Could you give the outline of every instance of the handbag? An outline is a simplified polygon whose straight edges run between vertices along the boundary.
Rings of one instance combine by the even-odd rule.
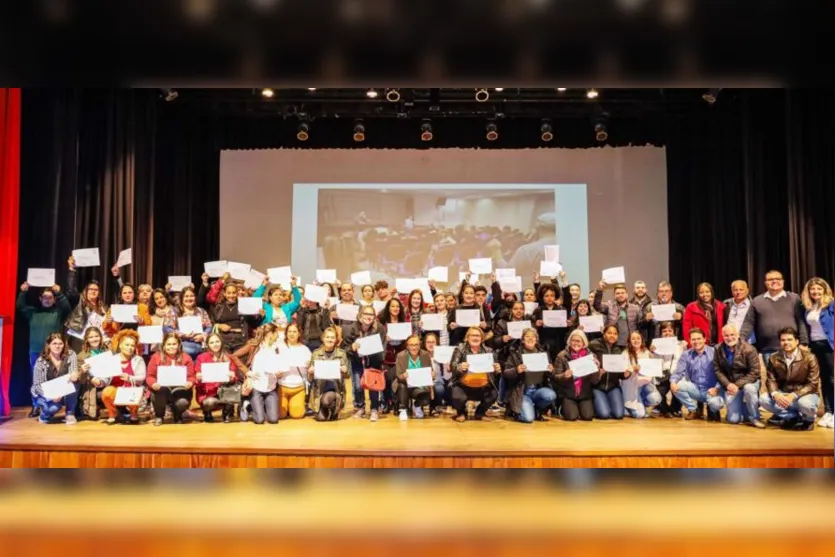
[[[361,377],[361,387],[366,390],[380,392],[384,390],[386,385],[386,381],[384,372],[378,369],[372,368],[365,368]]]
[[[240,404],[242,393],[242,386],[238,383],[231,385],[223,385],[218,388],[217,394],[219,402],[223,404]]]

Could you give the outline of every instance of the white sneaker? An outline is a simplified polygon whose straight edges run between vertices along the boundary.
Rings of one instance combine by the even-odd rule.
[[[830,428],[835,428],[835,415],[831,414],[826,414],[828,415],[828,419],[826,423],[825,427]]]
[[[399,412],[399,420],[404,422],[409,420],[408,419],[408,415],[406,410],[402,408]]]
[[[833,414],[827,413],[818,421],[817,425],[821,427],[826,427],[833,428]]]
[[[75,416],[71,414],[70,414],[65,417],[65,424],[68,425],[75,425],[77,424],[77,420]]]
[[[369,418],[371,422],[375,422],[378,421],[379,415],[378,411],[376,410],[372,410]]]

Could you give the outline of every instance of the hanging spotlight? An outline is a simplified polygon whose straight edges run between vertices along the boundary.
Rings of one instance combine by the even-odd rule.
[[[541,140],[544,142],[550,142],[553,138],[553,133],[552,126],[549,120],[543,118],[540,129],[541,135]]]
[[[702,97],[708,104],[713,105],[717,101],[720,91],[721,93],[722,88],[714,88],[709,90],[702,94]]]
[[[179,94],[175,89],[171,88],[162,88],[161,90],[163,97],[166,102],[170,102],[178,98]]]
[[[605,122],[600,121],[596,123],[594,127],[595,137],[598,142],[605,142],[608,138],[607,126]]]
[[[427,142],[433,140],[433,133],[432,124],[429,119],[424,119],[421,125],[421,132],[420,137],[422,141]]]
[[[309,91],[313,92],[317,90],[317,88],[313,87],[309,87],[308,90]]]
[[[307,141],[309,138],[309,126],[307,122],[302,122],[298,125],[296,137],[300,141]]]
[[[489,98],[489,91],[485,88],[481,88],[476,90],[475,97],[476,102],[486,102]]]
[[[356,120],[354,125],[353,132],[353,140],[356,142],[363,142],[365,139],[365,128],[362,120]]]
[[[494,89],[496,92],[500,92],[504,91],[504,88],[494,88]]]
[[[564,87],[560,87],[556,89],[559,92],[564,92],[568,89]]]
[[[369,98],[373,99],[377,98],[378,94],[376,90],[374,89],[370,89],[366,92],[366,96]]]
[[[499,135],[497,125],[495,122],[491,121],[486,126],[486,139],[489,141],[494,141],[498,139]]]
[[[272,98],[274,95],[274,90],[271,88],[263,88],[261,91],[261,95],[266,98]]]
[[[592,99],[596,99],[599,95],[598,91],[596,89],[592,88],[587,90],[586,94],[587,98]]]
[[[386,99],[390,102],[398,102],[401,97],[399,90],[393,88],[391,89],[387,89],[386,94]]]

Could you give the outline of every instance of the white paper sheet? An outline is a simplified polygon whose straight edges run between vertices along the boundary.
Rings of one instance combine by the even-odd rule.
[[[649,346],[654,346],[656,354],[664,356],[668,355],[673,356],[676,352],[679,341],[676,337],[660,337],[652,340]]]
[[[395,278],[395,287],[396,291],[400,294],[409,294],[412,290],[416,288],[414,279],[410,278]]]
[[[560,263],[543,260],[540,263],[540,267],[539,274],[543,277],[557,277],[562,269],[562,267]]]
[[[256,356],[253,362],[251,370],[256,373],[262,376],[281,371],[285,371],[289,369],[289,365],[286,365],[280,355],[269,349],[263,349]]]
[[[232,278],[238,280],[243,281],[247,279],[249,275],[249,271],[251,270],[251,266],[252,265],[238,262],[228,261],[227,263],[226,272],[228,272]]]
[[[55,285],[55,269],[35,268],[29,268],[27,275],[27,282],[30,287],[42,287],[49,288]]]
[[[602,270],[602,279],[605,284],[610,285],[621,284],[625,283],[625,268],[621,266],[619,267],[610,268]]]
[[[138,314],[138,306],[135,304],[114,304],[110,306],[112,321],[119,323],[136,323],[136,317]]]
[[[490,275],[492,272],[492,259],[488,258],[478,258],[474,259],[469,259],[469,269],[471,273],[476,274],[481,274]]]
[[[201,383],[225,383],[229,381],[229,377],[230,367],[229,362],[208,362],[206,363],[201,363],[200,374],[201,372]]]
[[[451,360],[452,355],[454,351],[455,347],[451,346],[443,346],[437,345],[434,349],[433,356],[434,360],[440,364],[449,364]]]
[[[254,315],[259,313],[263,306],[263,299],[256,297],[239,297],[237,306],[239,314],[244,315]]]
[[[550,328],[563,328],[567,327],[567,314],[566,310],[543,310],[542,314],[543,316],[543,326]]]
[[[467,355],[466,359],[469,366],[468,373],[491,373],[495,370],[493,368],[494,360],[492,352],[487,354],[471,354]]]
[[[550,362],[549,361],[548,352],[539,352],[541,353],[524,354],[522,355],[523,363],[529,372],[546,372]]]
[[[429,279],[421,277],[413,279],[414,289],[417,289],[421,291],[424,299],[424,303],[432,301],[433,297],[431,289],[429,285]]]
[[[535,310],[539,305],[537,302],[523,302],[525,307],[525,314],[528,315],[532,315]]]
[[[429,269],[428,274],[428,278],[438,283],[448,283],[449,276],[448,267],[434,267]]]
[[[527,329],[532,327],[530,321],[511,321],[507,322],[508,334],[514,339],[521,339],[523,332]]]
[[[267,275],[258,271],[254,269],[250,269],[248,276],[245,280],[244,285],[246,288],[255,289],[259,288],[262,284]]]
[[[353,322],[357,321],[358,315],[360,308],[353,304],[343,303],[339,303],[336,307],[338,318],[343,321]]]
[[[421,316],[422,324],[422,329],[425,331],[440,331],[443,327],[443,316],[439,314],[426,313]]]
[[[569,361],[569,366],[575,379],[590,375],[599,371],[596,363],[591,355],[589,355],[581,358]]]
[[[429,387],[433,385],[432,372],[431,368],[427,367],[422,368],[408,369],[407,372],[407,387],[412,388]]]
[[[128,248],[121,251],[117,259],[116,266],[121,268],[122,267],[132,264],[132,248]]]
[[[513,279],[517,276],[515,268],[497,268],[495,271],[496,280],[500,281],[503,279]]]
[[[267,272],[270,282],[274,284],[287,284],[289,285],[292,279],[292,271],[290,266],[281,266],[283,267],[268,268]]]
[[[374,300],[372,303],[372,307],[374,308],[376,313],[379,314],[385,308],[386,302],[378,300]]]
[[[89,372],[90,376],[104,379],[118,376],[122,374],[121,360],[120,356],[109,351],[106,351],[86,359],[85,362],[90,364],[90,368]]]
[[[144,387],[120,387],[117,388],[114,405],[119,406],[138,406],[144,395]]]
[[[337,279],[336,269],[318,269],[316,272],[316,281],[322,284],[327,283],[334,284]]]
[[[145,344],[158,344],[162,343],[163,337],[163,329],[161,325],[155,326],[139,326],[138,331],[140,343]]]
[[[638,360],[640,368],[639,373],[641,376],[648,377],[663,377],[663,368],[662,370],[663,359],[659,358],[643,358]]]
[[[203,334],[204,332],[202,324],[202,320],[200,316],[183,316],[178,318],[177,323],[179,332],[185,335],[194,334]]]
[[[412,333],[412,327],[410,322],[405,322],[403,323],[391,323],[387,324],[387,334],[390,340],[406,340]]]
[[[333,359],[335,360],[316,360],[314,363],[314,378],[318,380],[337,380],[341,379],[340,360]]]
[[[381,338],[379,334],[369,336],[357,339],[357,343],[359,344],[358,354],[362,356],[367,356],[382,353],[384,350]]]
[[[602,367],[606,372],[621,373],[625,371],[627,362],[622,354],[602,354]]]
[[[73,250],[72,254],[75,261],[75,265],[77,268],[88,267],[93,267],[100,266],[99,248],[87,248],[85,249],[79,249]]]
[[[351,274],[351,283],[356,286],[361,286],[373,284],[372,283],[370,271],[359,271]]]
[[[507,293],[516,293],[522,291],[522,278],[517,276],[515,277],[502,279],[499,281],[502,292]]]
[[[222,277],[227,271],[228,266],[228,262],[224,260],[218,261],[204,262],[204,272],[211,277]]]
[[[318,303],[323,306],[328,297],[328,291],[327,287],[309,284],[304,287],[304,299]]]
[[[586,333],[601,332],[604,324],[603,316],[598,314],[597,315],[579,316],[579,324],[583,327],[582,331]]]
[[[652,303],[650,309],[650,310],[653,315],[653,321],[657,322],[670,321],[674,321],[674,315],[676,312],[676,308],[675,304],[660,304]]]
[[[180,292],[187,286],[193,282],[190,276],[169,276],[168,281],[171,285],[171,292]]]
[[[52,400],[64,397],[75,392],[75,384],[69,380],[69,375],[67,374],[45,382],[41,383],[41,387],[45,399]]]
[[[560,261],[560,252],[559,245],[545,245],[544,248],[544,260],[547,261],[557,263]]]
[[[186,383],[187,375],[187,370],[185,366],[159,366],[157,369],[157,382],[160,386],[167,387],[178,387],[182,386]]]
[[[455,323],[460,327],[476,327],[480,326],[481,316],[479,309],[455,309]]]

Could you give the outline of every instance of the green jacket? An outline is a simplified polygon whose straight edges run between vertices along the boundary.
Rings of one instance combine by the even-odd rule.
[[[29,352],[38,352],[42,350],[49,335],[55,332],[62,332],[64,322],[72,309],[66,297],[61,293],[56,294],[56,303],[48,309],[41,306],[36,307],[28,304],[26,292],[20,291],[17,301],[17,310],[22,313],[29,323]]]

